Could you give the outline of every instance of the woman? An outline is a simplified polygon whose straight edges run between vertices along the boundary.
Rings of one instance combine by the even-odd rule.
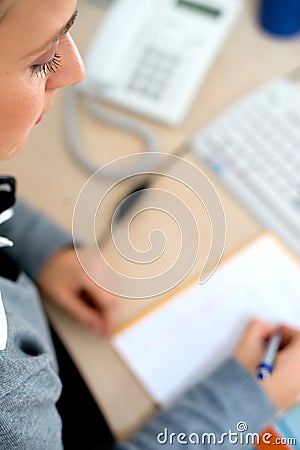
[[[2,245],[10,245],[9,238],[15,246],[2,249],[0,286],[8,327],[0,355],[0,449],[41,450],[62,448],[61,421],[56,406],[61,390],[57,364],[47,324],[41,309],[36,289],[32,280],[54,301],[83,323],[104,333],[110,332],[114,300],[90,281],[82,270],[70,245],[71,238],[41,215],[33,211],[25,204],[17,202],[14,217],[4,221],[9,215],[0,214],[0,232]],[[24,146],[31,128],[40,121],[51,106],[57,88],[80,82],[83,77],[83,65],[69,32],[76,15],[76,0],[0,0],[0,51],[1,61],[0,84],[0,158],[5,159],[14,155]],[[287,409],[295,403],[300,391],[300,336],[298,332],[282,327],[285,343],[278,356],[275,370],[270,380],[257,383],[253,374],[264,352],[265,341],[275,329],[265,324],[257,321],[250,324],[234,354],[204,382],[198,384],[183,396],[169,409],[161,413],[144,427],[130,442],[123,444],[124,449],[152,450],[161,446],[156,436],[167,427],[169,433],[222,433],[235,428],[238,421],[247,421],[249,432],[258,432],[275,417],[276,411]],[[12,185],[10,179],[4,178],[0,182],[0,213],[7,207],[7,188]],[[85,448],[108,448],[104,443],[93,446],[86,440]],[[90,308],[84,300],[88,294],[97,308]],[[182,445],[175,440],[169,447],[176,448]],[[73,435],[79,431],[74,426]],[[83,447],[75,444],[73,448]]]

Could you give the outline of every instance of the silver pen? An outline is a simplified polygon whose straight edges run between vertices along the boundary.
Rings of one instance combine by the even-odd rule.
[[[268,342],[264,357],[261,363],[258,365],[256,374],[258,379],[263,380],[270,377],[270,376],[273,371],[275,359],[279,348],[281,343],[282,338],[281,333],[277,332],[272,335],[272,336]]]

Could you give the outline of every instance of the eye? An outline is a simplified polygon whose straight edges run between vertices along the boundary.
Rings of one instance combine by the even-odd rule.
[[[49,60],[43,63],[35,64],[33,64],[30,68],[32,72],[32,74],[34,74],[38,77],[42,77],[42,78],[46,77],[49,73],[55,73],[57,69],[61,66],[60,60],[61,56],[56,52],[54,52],[53,57]]]

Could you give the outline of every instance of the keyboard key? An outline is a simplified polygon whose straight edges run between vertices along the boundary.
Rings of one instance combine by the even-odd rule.
[[[196,133],[191,142],[192,151],[206,162],[209,166],[220,178],[223,182],[257,217],[266,227],[279,235],[300,257],[300,186],[299,181],[300,175],[300,90],[297,85],[285,78],[266,85],[251,93],[231,108],[224,112],[205,128]]]

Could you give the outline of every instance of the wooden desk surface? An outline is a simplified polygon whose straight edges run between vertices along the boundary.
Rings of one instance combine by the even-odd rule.
[[[214,115],[250,89],[271,78],[285,74],[296,67],[300,58],[300,39],[280,40],[269,37],[259,29],[255,19],[256,1],[246,0],[245,8],[200,90],[183,124],[172,129],[145,119],[157,135],[163,152],[174,153],[184,145],[193,131],[210,120]],[[64,142],[63,118],[64,92],[59,92],[54,107],[42,124],[35,128],[25,151],[13,160],[2,164],[2,172],[15,174],[18,179],[18,192],[34,205],[44,210],[54,219],[67,229],[71,230],[73,209],[80,190],[89,176],[72,159]],[[144,420],[152,414],[154,409],[151,399],[112,350],[108,342],[79,325],[52,305],[47,305],[49,315],[87,382],[94,396],[106,415],[117,437],[126,437]],[[82,134],[87,153],[100,165],[117,157],[142,150],[141,143],[134,137],[93,121],[82,111]],[[209,174],[222,200],[227,219],[227,239],[225,252],[229,252],[259,232],[259,227],[241,206],[227,193],[223,191],[217,181]],[[79,4],[79,19],[73,33],[80,49],[84,52],[103,13],[100,8],[87,1],[81,0]],[[120,300],[118,325],[149,305],[154,300]],[[114,205],[125,194],[119,189],[103,213],[103,231],[107,227]],[[142,223],[152,223],[146,218],[140,218],[132,232],[138,243],[143,245],[144,236]],[[181,195],[182,187],[175,186],[167,179],[155,180],[155,186],[176,191],[176,195]],[[198,207],[196,200],[183,191],[184,200],[195,212]],[[171,231],[170,244],[179,238],[167,224]],[[191,154],[185,153],[187,159],[201,167]],[[112,251],[111,242],[107,243],[106,251]],[[198,212],[200,223],[202,215]]]

